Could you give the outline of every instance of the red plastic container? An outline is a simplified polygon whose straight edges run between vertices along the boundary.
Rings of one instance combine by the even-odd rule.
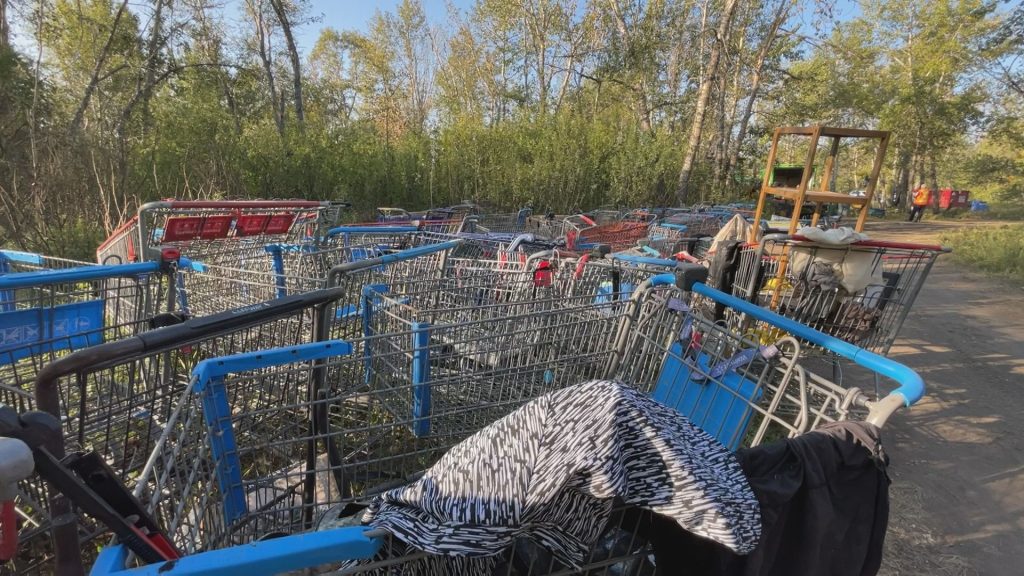
[[[969,208],[969,191],[963,190],[960,191],[949,188],[940,189],[939,207],[943,210],[947,210],[953,208]]]

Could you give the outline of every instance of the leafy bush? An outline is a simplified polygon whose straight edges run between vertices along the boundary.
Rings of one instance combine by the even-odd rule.
[[[990,203],[988,211],[982,212],[972,212],[967,209],[958,208],[940,212],[936,217],[941,219],[962,220],[1000,220],[1024,222],[1024,203],[1016,202],[998,202],[996,203]]]
[[[1024,281],[1024,224],[965,229],[943,236],[942,241],[953,248],[953,258],[959,262],[987,272]]]

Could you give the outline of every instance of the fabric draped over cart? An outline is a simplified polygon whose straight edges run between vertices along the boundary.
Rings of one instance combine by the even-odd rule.
[[[545,395],[525,405],[454,447],[415,483],[386,493],[371,504],[366,517],[370,526],[384,529],[412,547],[437,555],[420,565],[424,574],[490,574],[501,554],[522,536],[539,543],[563,563],[580,567],[604,530],[615,500],[663,515],[685,530],[742,554],[753,550],[758,541],[761,522],[758,504],[733,454],[687,419],[631,387],[608,381],[592,381]]]

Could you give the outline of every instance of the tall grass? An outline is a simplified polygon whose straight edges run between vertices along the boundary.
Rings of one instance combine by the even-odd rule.
[[[1024,221],[1024,203],[1016,202],[995,202],[990,204],[989,210],[984,212],[972,212],[964,208],[960,208],[943,211],[932,217],[943,219],[968,220],[993,220]],[[925,216],[931,216],[930,209]]]
[[[959,262],[983,271],[1024,281],[1024,224],[1010,224],[997,227],[964,229],[943,236],[942,242],[954,249],[953,258]]]

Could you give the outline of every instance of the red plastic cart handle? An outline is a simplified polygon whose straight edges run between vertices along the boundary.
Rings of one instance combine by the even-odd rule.
[[[4,501],[0,506],[0,562],[5,562],[11,560],[15,555],[18,543],[18,533],[15,510],[13,501]]]
[[[191,201],[169,200],[163,202],[168,208],[219,209],[237,209],[312,208],[324,206],[325,202],[302,200],[254,200],[232,201]]]
[[[574,275],[577,280],[582,276],[586,265],[590,257],[590,254],[584,254],[579,260],[576,267]]]

